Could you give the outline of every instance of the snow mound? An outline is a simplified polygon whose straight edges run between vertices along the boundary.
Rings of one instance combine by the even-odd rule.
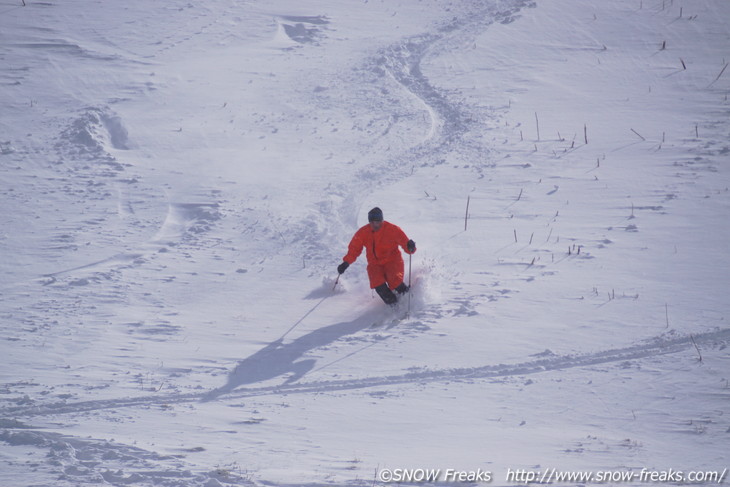
[[[99,156],[112,149],[121,150],[129,150],[132,146],[129,139],[128,132],[120,117],[107,108],[89,107],[61,133],[62,141],[58,144],[66,144],[69,148],[69,152],[75,148],[74,154],[79,155]]]

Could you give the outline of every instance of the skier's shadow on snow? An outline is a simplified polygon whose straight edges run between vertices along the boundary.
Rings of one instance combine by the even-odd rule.
[[[203,400],[210,401],[243,385],[252,384],[267,380],[287,374],[293,374],[285,381],[285,385],[297,381],[313,369],[316,363],[315,359],[299,359],[308,351],[328,345],[344,337],[368,328],[384,316],[384,311],[380,309],[375,309],[367,312],[353,321],[338,323],[320,328],[300,337],[289,343],[284,343],[284,336],[278,339],[252,355],[240,361],[230,374],[227,383],[223,386],[208,393]],[[316,306],[304,315],[305,317],[320,305],[321,301]]]

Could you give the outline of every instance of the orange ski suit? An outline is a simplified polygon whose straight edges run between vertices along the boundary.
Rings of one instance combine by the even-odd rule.
[[[349,264],[354,263],[365,247],[368,265],[367,270],[372,290],[383,284],[387,284],[391,291],[403,283],[404,275],[404,262],[399,247],[403,249],[406,253],[411,254],[407,249],[408,238],[401,228],[384,220],[381,228],[374,232],[369,224],[362,227],[355,233],[349,245],[347,255],[342,259]]]

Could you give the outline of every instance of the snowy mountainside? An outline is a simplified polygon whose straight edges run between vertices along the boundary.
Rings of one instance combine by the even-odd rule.
[[[642,2],[437,1],[185,2],[4,2],[0,1],[0,196],[2,207],[0,305],[3,339],[0,343],[0,481],[4,485],[135,485],[146,486],[293,485],[380,485],[388,469],[431,468],[491,471],[495,485],[514,485],[508,470],[656,471],[721,472],[727,468],[729,355],[727,248],[730,206],[729,4],[720,0]],[[363,256],[335,283],[336,270],[351,237],[374,205],[419,244],[411,264],[414,293],[393,312],[369,289]]]

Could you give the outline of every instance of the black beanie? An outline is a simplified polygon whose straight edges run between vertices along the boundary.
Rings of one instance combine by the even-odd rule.
[[[376,221],[383,221],[383,213],[381,209],[377,207],[375,207],[368,212],[368,220],[369,222]]]

